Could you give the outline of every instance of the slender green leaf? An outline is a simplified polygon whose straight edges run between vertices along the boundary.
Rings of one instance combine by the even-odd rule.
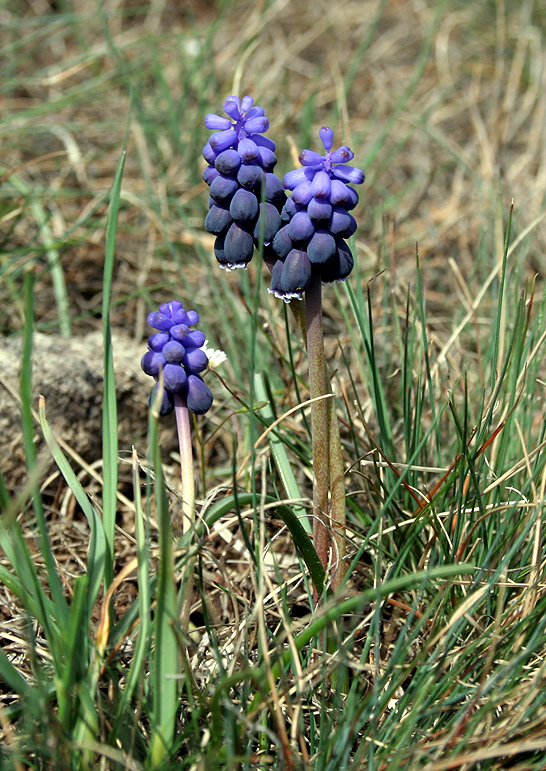
[[[120,160],[112,188],[106,234],[106,243],[103,279],[103,299],[102,310],[104,357],[103,427],[103,516],[107,550],[105,565],[105,579],[107,586],[113,578],[115,525],[117,508],[118,450],[117,399],[113,360],[110,313],[111,290],[114,265],[116,235],[121,189],[126,153],[124,149]]]

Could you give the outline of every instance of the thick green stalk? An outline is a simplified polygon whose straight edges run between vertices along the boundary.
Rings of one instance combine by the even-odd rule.
[[[328,400],[322,399],[311,404],[313,466],[313,539],[316,551],[324,568],[328,565],[330,519],[328,509],[328,497],[330,476],[329,463],[329,415]],[[322,288],[320,276],[317,272],[305,294],[305,303],[307,330],[307,344],[309,364],[309,379],[311,400],[331,392],[326,373],[322,319]]]

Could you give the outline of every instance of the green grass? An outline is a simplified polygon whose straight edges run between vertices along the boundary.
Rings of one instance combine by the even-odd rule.
[[[45,12],[39,4],[3,8],[0,139],[0,325],[7,342],[21,337],[21,372],[2,371],[0,409],[21,416],[16,436],[5,436],[0,477],[0,769],[248,769],[410,771],[542,769],[546,762],[545,620],[543,503],[546,485],[544,404],[545,350],[543,130],[539,58],[544,55],[543,11],[510,3],[342,3],[334,14],[328,4],[185,4],[183,11],[148,3],[131,7],[102,3],[97,14],[76,1]],[[347,580],[334,597],[309,536],[312,515],[310,410],[305,348],[295,317],[266,292],[268,278],[256,255],[248,271],[230,275],[217,270],[203,222],[207,204],[200,153],[208,133],[201,122],[235,91],[252,94],[270,117],[282,174],[294,166],[293,148],[317,147],[317,127],[330,123],[368,173],[356,215],[355,269],[347,283],[324,289],[326,345],[341,433],[347,489]],[[114,331],[145,345],[145,314],[175,296],[198,311],[210,344],[227,352],[229,361],[206,377],[216,399],[212,411],[193,422],[198,514],[193,529],[182,537],[179,468],[167,448],[170,420],[133,421],[129,434],[118,432]],[[102,330],[104,365],[102,451],[79,459],[46,416],[55,404],[38,402],[37,332],[55,336],[63,356],[67,339]],[[188,633],[181,619],[189,567],[196,581]]]

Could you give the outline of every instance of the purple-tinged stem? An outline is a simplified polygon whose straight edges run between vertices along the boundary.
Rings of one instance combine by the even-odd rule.
[[[193,526],[195,518],[195,482],[194,478],[190,412],[187,406],[185,397],[177,392],[174,397],[175,412],[181,463],[183,534],[187,533]],[[181,618],[183,631],[187,633],[189,626],[189,621],[193,592],[194,557],[187,562],[187,574],[182,601]]]
[[[325,570],[328,568],[330,522],[328,510],[329,475],[329,414],[328,400],[323,399],[312,403],[311,410],[313,465],[314,478],[313,483],[313,540],[316,551]],[[305,301],[310,392],[311,400],[331,392],[326,373],[322,319],[322,284],[320,274],[316,273],[312,279],[309,287],[305,293]]]
[[[335,547],[333,551],[333,560],[334,574],[332,580],[332,587],[334,592],[338,590],[342,583],[347,571],[347,565],[345,560],[346,550],[345,527],[346,523],[345,494],[345,474],[339,429],[334,400],[330,398],[328,402],[329,420],[329,465],[331,492],[331,519],[333,540]]]

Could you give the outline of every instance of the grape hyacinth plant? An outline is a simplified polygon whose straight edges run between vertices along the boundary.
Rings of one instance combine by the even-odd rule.
[[[149,404],[161,417],[175,411],[180,453],[183,507],[183,533],[187,533],[191,528],[195,518],[195,486],[193,470],[193,458],[190,419],[190,413],[203,416],[210,408],[213,401],[212,393],[200,375],[209,365],[209,359],[202,347],[206,341],[203,331],[189,329],[199,323],[199,315],[193,310],[185,310],[180,301],[176,300],[160,305],[158,311],[150,313],[147,318],[148,324],[156,331],[148,340],[148,350],[141,359],[142,370],[157,381],[150,395]],[[188,579],[182,611],[183,626],[187,630],[191,600],[193,566],[190,561],[188,569]]]
[[[272,172],[276,164],[275,144],[268,138],[261,135],[270,127],[263,108],[253,105],[253,99],[247,95],[241,100],[236,96],[230,96],[224,103],[223,108],[228,118],[213,114],[206,115],[205,124],[208,129],[214,130],[203,150],[203,155],[208,164],[202,177],[210,187],[209,210],[205,222],[205,229],[216,236],[214,251],[220,266],[229,270],[246,267],[253,255],[254,247],[270,244],[281,226],[281,211],[286,199],[282,181]]]
[[[270,292],[285,301],[305,299],[305,310],[310,392],[312,402],[313,486],[313,539],[317,553],[325,569],[331,561],[335,568],[332,583],[334,589],[339,588],[345,575],[345,485],[339,428],[332,399],[324,400],[331,392],[330,380],[325,359],[322,320],[322,284],[345,280],[353,269],[355,259],[345,240],[355,233],[358,224],[350,212],[358,202],[358,195],[349,183],[360,184],[365,180],[363,170],[345,164],[354,158],[354,153],[345,145],[333,151],[333,130],[325,125],[318,132],[326,152],[324,156],[311,150],[303,150],[299,157],[302,167],[289,172],[284,176],[283,185],[293,193],[284,206],[281,216],[285,223],[273,240],[273,250],[279,258],[273,267]]]
[[[207,339],[202,331],[190,328],[199,323],[199,316],[195,310],[186,310],[178,299],[159,305],[159,310],[148,314],[147,323],[155,330],[148,340],[148,350],[142,357],[141,366],[145,373],[153,377],[156,381],[148,402],[155,417],[169,415],[174,409],[179,443],[182,491],[183,535],[188,535],[195,524],[195,487],[190,414],[203,415],[212,407],[213,395],[199,374],[209,367],[209,357],[203,349]],[[165,641],[170,640],[170,656],[164,657],[159,646],[154,665],[159,689],[165,689],[164,680],[178,671],[177,640],[168,613],[180,613],[182,631],[186,636],[189,630],[194,581],[195,555],[188,557],[181,584],[183,588],[179,608],[175,600],[173,576],[174,570],[168,510],[164,507],[160,548],[162,568],[158,585],[159,600],[169,612],[157,612],[157,637]],[[163,762],[166,748],[173,737],[176,712],[176,685],[174,680],[164,700],[170,704],[169,709],[157,709],[153,728],[150,755],[154,769]],[[160,473],[161,461],[158,455],[156,473]]]
[[[286,173],[282,184],[273,172],[276,160],[274,143],[262,135],[270,126],[262,108],[254,106],[252,97],[229,96],[223,106],[228,118],[212,114],[206,116],[205,125],[215,132],[204,147],[203,154],[208,165],[202,177],[210,187],[209,209],[204,228],[216,235],[215,254],[220,266],[230,269],[246,267],[252,256],[254,247],[263,242],[265,260],[271,271],[271,293],[287,302],[305,299],[305,321],[309,366],[309,378],[312,407],[313,476],[313,542],[325,570],[331,561],[334,566],[333,589],[341,585],[345,572],[345,485],[339,428],[332,403],[330,381],[325,360],[322,321],[322,284],[346,280],[353,268],[355,261],[346,240],[356,232],[357,224],[351,212],[358,203],[358,195],[352,186],[364,182],[364,171],[347,164],[355,157],[347,145],[333,150],[333,129],[323,126],[319,132],[325,155],[306,149],[299,156],[302,167]],[[292,191],[287,200],[283,189]]]

